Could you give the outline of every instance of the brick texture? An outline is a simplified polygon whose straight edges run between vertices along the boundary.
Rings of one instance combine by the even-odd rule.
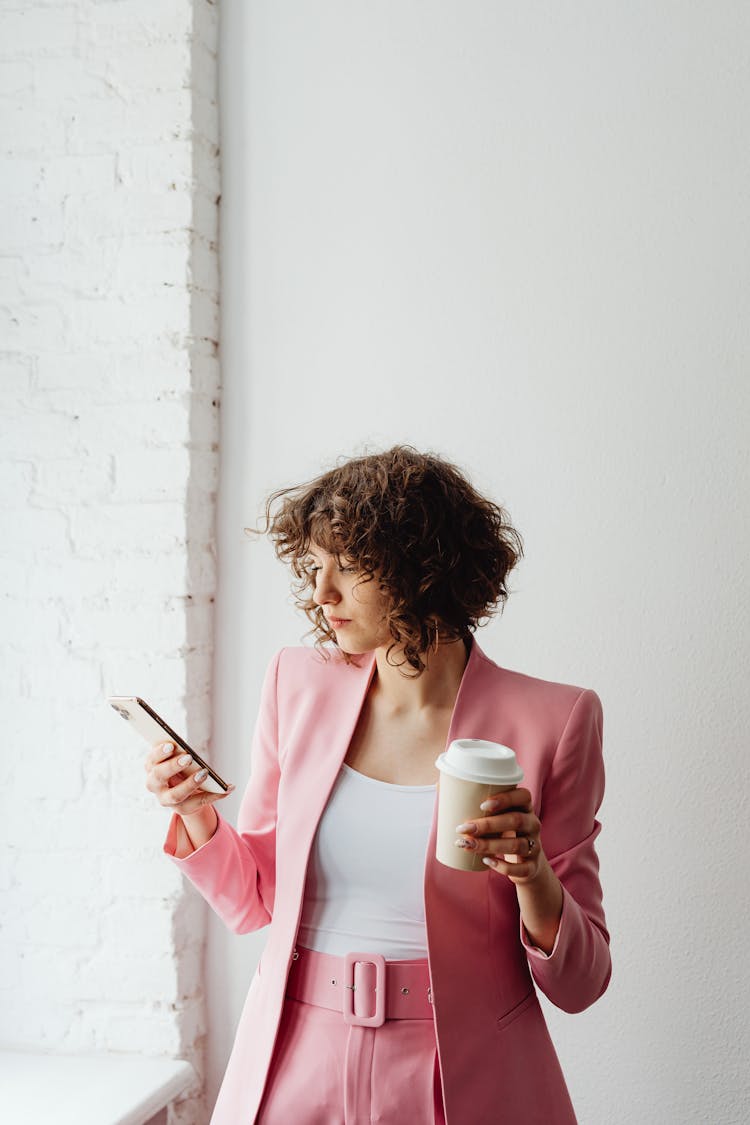
[[[205,909],[160,853],[168,815],[143,788],[144,748],[103,700],[108,693],[139,693],[200,749],[210,738],[213,600],[215,584],[214,514],[218,472],[218,218],[217,5],[206,0],[28,0],[3,4],[0,14],[0,492],[4,531],[0,539],[0,587],[3,598],[1,695],[6,715],[2,828],[4,857],[0,879],[4,900],[0,970],[0,1045],[66,1052],[109,1050],[187,1057],[202,1076],[205,1017],[201,972]],[[199,1085],[169,1111],[169,1124],[204,1125],[208,1115]]]

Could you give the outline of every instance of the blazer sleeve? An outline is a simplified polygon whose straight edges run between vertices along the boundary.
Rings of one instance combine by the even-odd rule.
[[[602,995],[608,985],[611,973],[609,938],[603,908],[598,859],[593,845],[602,827],[595,817],[604,795],[604,768],[602,752],[603,715],[601,701],[593,690],[583,690],[576,700],[556,749],[549,774],[543,786],[540,806],[541,838],[545,853],[563,888],[563,907],[557,935],[552,951],[547,955],[533,945],[521,921],[521,937],[535,982],[553,1004],[568,1012],[582,1011]]]
[[[233,828],[216,809],[219,822],[211,839],[197,849],[193,849],[178,813],[172,816],[163,850],[188,878],[230,929],[239,934],[260,929],[270,922],[274,903],[275,887],[277,798],[279,781],[277,683],[282,649],[272,660],[265,675],[251,749],[251,775],[242,801],[238,818],[238,829]]]

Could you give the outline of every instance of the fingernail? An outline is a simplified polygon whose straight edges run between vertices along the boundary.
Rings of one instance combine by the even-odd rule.
[[[486,857],[482,857],[482,862],[486,864],[491,867],[493,866],[495,861],[493,858],[485,856]]]
[[[483,811],[493,812],[497,810],[498,806],[494,800],[487,800],[482,802],[479,807]]]
[[[472,839],[467,839],[464,837],[459,837],[454,842],[455,846],[460,848],[474,850],[476,847],[476,842]]]
[[[161,753],[163,758],[171,755],[175,748],[172,743],[165,743],[162,747]]]
[[[194,775],[194,779],[196,782],[200,782],[205,779],[208,775],[208,769],[202,769]]]
[[[187,765],[191,760],[191,756],[188,754],[183,754],[178,760],[178,764],[181,766]]]
[[[476,832],[477,828],[476,824],[472,822],[466,822],[456,826],[455,831],[458,832],[472,833]]]

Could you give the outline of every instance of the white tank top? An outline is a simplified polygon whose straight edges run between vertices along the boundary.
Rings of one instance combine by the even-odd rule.
[[[312,844],[297,942],[304,947],[338,956],[360,951],[380,953],[388,959],[413,959],[427,957],[423,888],[426,848],[433,817],[437,785],[407,786],[383,782],[359,773],[344,763],[332,790]]]

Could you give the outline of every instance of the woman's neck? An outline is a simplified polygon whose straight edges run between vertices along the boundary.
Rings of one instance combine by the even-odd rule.
[[[387,646],[375,649],[377,670],[371,690],[381,706],[393,715],[415,714],[426,709],[439,708],[452,709],[469,655],[469,642],[459,641],[442,644],[422,656],[427,666],[420,676],[414,676],[408,664],[404,664],[405,674],[386,660]],[[390,656],[398,659],[403,655],[395,649]]]

